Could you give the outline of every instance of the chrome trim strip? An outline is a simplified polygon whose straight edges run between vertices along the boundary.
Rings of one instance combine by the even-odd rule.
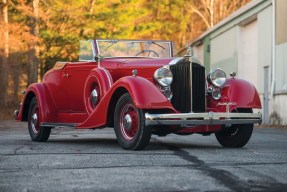
[[[174,65],[178,63],[180,61],[186,58],[182,57],[177,57],[175,58],[174,59],[170,61],[168,65]]]
[[[172,42],[169,42],[169,48],[170,46],[169,55],[171,57],[173,57],[173,46]]]
[[[108,71],[107,70],[107,69],[101,67],[101,70],[102,68],[105,73],[108,79],[109,84],[109,88],[113,87],[112,86],[112,82],[111,77]]]
[[[93,40],[89,40],[90,43],[91,41],[93,53],[93,61],[95,61],[96,55],[96,51],[95,47],[94,42]]]
[[[152,125],[204,125],[227,124],[243,124],[256,123],[261,124],[262,122],[262,114],[260,113],[219,113],[210,112],[206,113],[193,113],[171,114],[150,114],[146,113],[145,116],[145,122],[147,126]]]
[[[41,125],[41,127],[69,127],[73,128],[76,127],[77,124],[67,123],[47,123],[43,122]]]
[[[96,56],[98,57],[100,55],[100,51],[98,43],[98,40],[94,40],[96,44],[97,48],[97,51]]]

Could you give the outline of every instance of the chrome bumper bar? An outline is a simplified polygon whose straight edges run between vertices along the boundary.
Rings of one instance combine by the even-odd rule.
[[[252,124],[256,123],[261,124],[262,122],[262,117],[261,113],[225,113],[209,112],[207,113],[190,113],[168,114],[150,114],[146,113],[145,116],[145,122],[147,126],[150,125],[182,125],[186,126],[195,125],[209,125],[232,124]]]

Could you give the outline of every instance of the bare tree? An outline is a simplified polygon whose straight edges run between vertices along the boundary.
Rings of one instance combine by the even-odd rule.
[[[208,29],[212,27],[221,20],[230,14],[244,5],[250,1],[251,0],[201,0],[199,1],[192,1],[188,4],[187,8],[189,9],[200,18],[201,22],[205,23],[206,29]]]

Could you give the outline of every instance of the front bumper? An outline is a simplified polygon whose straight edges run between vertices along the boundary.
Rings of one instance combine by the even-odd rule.
[[[240,124],[252,124],[256,123],[261,124],[262,122],[262,117],[261,113],[225,113],[209,112],[207,113],[190,113],[168,114],[150,114],[146,113],[145,116],[145,122],[147,126],[152,125],[181,125],[185,126],[200,125],[207,125]]]

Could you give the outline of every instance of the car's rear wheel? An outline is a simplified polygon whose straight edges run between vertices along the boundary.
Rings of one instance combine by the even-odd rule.
[[[254,124],[234,124],[230,126],[232,127],[223,127],[222,130],[216,133],[215,134],[216,137],[218,141],[223,147],[236,148],[240,148],[246,145],[250,139],[253,131]],[[252,109],[241,109],[236,111],[243,113],[244,112],[248,113],[252,113]]]
[[[135,106],[129,93],[125,93],[127,94],[122,95],[118,101],[116,107],[114,115],[114,129],[118,142],[121,146],[121,147],[125,149],[138,150],[145,148],[148,144],[150,140],[151,136],[151,127],[145,127],[145,119],[143,110],[139,109]]]
[[[42,142],[43,142],[47,141],[50,135],[51,129],[51,127],[43,127],[41,126],[42,120],[42,118],[39,104],[36,97],[35,97],[31,100],[28,115],[28,128],[30,136],[33,141]]]

